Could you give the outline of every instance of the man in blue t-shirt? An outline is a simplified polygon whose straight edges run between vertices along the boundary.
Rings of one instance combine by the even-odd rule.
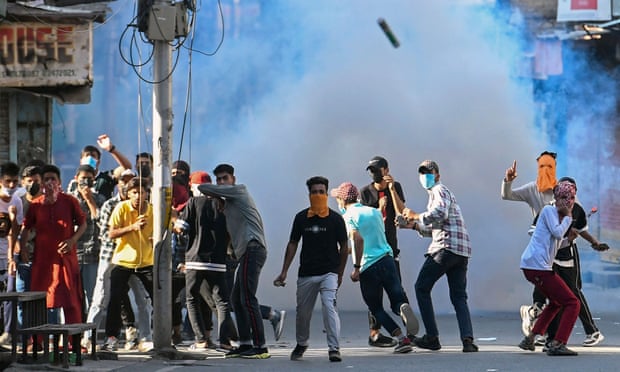
[[[398,274],[391,247],[386,240],[384,223],[381,213],[375,208],[365,206],[358,202],[359,198],[359,193],[356,187],[348,181],[331,191],[331,195],[337,199],[340,210],[344,212],[343,216],[350,236],[353,241],[353,254],[354,270],[351,275],[351,279],[355,282],[359,281],[363,299],[372,314],[392,336],[398,338],[398,343],[395,348],[396,353],[406,353],[412,350],[411,342],[407,335],[414,335],[418,332],[419,324],[409,304]],[[383,290],[387,293],[392,311],[401,317],[406,328],[406,335],[383,307]]]

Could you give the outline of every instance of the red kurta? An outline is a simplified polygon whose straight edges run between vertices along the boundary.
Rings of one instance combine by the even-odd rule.
[[[70,253],[62,255],[57,252],[59,243],[64,240],[69,239],[74,233],[75,227],[85,223],[86,217],[82,211],[77,199],[64,193],[59,193],[56,202],[52,204],[44,204],[44,196],[36,198],[31,204],[24,221],[24,227],[36,229],[36,235],[31,277],[31,291],[47,291],[47,308],[63,307],[67,324],[81,322],[81,312],[83,291],[75,246],[71,247]]]

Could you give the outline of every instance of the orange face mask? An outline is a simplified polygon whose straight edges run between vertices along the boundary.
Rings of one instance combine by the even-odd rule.
[[[312,217],[316,215],[322,218],[328,217],[329,213],[328,202],[328,198],[327,194],[310,194],[310,207],[307,214],[307,217]]]
[[[538,175],[536,183],[539,192],[544,192],[552,189],[557,184],[556,173],[556,161],[552,156],[548,155],[542,155],[538,160]]]

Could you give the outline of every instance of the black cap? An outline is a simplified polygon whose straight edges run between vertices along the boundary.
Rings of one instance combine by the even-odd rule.
[[[386,159],[380,156],[375,156],[370,160],[366,169],[367,170],[371,169],[372,168],[377,169],[384,168],[388,168],[388,163]]]

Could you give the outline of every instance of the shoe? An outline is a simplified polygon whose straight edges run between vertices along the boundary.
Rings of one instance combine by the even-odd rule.
[[[431,336],[425,335],[422,337],[416,337],[413,341],[414,345],[419,348],[437,351],[441,349],[441,344],[440,346],[439,340],[437,336],[433,337]]]
[[[546,350],[547,355],[552,356],[574,356],[578,355],[578,353],[574,351],[569,349],[563,344],[556,345],[558,346],[551,345],[547,351]]]
[[[239,347],[232,350],[228,352],[225,356],[225,358],[235,358],[240,357],[240,354],[250,350],[254,348],[250,345],[240,345]]]
[[[219,347],[211,338],[207,338],[206,343],[206,348],[215,350],[216,349]]]
[[[234,349],[232,345],[228,344],[220,344],[214,349],[219,352],[227,353],[233,350]]]
[[[270,320],[271,324],[272,324],[274,331],[275,341],[279,341],[283,331],[285,317],[286,315],[286,311],[282,310],[278,311],[279,310],[274,310],[274,314]]]
[[[598,345],[601,342],[605,339],[604,335],[599,331],[594,332],[594,333],[587,335],[586,339],[583,341],[582,345],[586,347],[590,347]]]
[[[542,349],[542,352],[546,353],[548,351],[552,344],[552,340],[548,340],[544,345]]]
[[[478,346],[473,343],[473,339],[468,337],[462,340],[463,347],[462,351],[466,353],[469,352],[478,352]]]
[[[152,341],[144,340],[140,340],[139,344],[138,345],[138,350],[142,352],[148,352],[153,350],[154,349],[154,345]]]
[[[267,348],[252,348],[249,350],[247,350],[241,353],[240,352],[240,357],[246,359],[266,359],[270,358],[270,355]]]
[[[407,337],[405,337],[400,340],[394,350],[395,353],[406,353],[411,352],[413,348],[410,339]]]
[[[189,350],[194,351],[206,351],[207,349],[208,343],[205,341],[201,342],[196,342],[190,345]]]
[[[329,361],[332,362],[341,362],[342,360],[340,352],[337,350],[329,350],[328,353]]]
[[[173,333],[171,338],[173,345],[178,345],[182,343],[182,337],[180,333]]]
[[[547,342],[547,336],[545,335],[535,335],[534,342],[535,345],[538,346],[544,346]]]
[[[1,335],[0,336],[0,345],[11,345],[12,343],[12,337],[10,333],[6,332],[5,332]]]
[[[419,330],[419,323],[411,307],[408,303],[405,303],[400,306],[400,315],[404,322],[407,330],[407,335],[416,335]]]
[[[529,313],[531,306],[527,305],[522,305],[520,308],[520,316],[522,320],[522,333],[526,336],[530,334],[532,326],[531,323]]]
[[[542,307],[535,303],[536,304],[530,305],[524,305],[520,307],[520,315],[522,319],[522,331],[525,336],[529,335],[537,319],[542,312],[544,306]]]
[[[290,360],[298,360],[302,358],[305,351],[306,351],[307,347],[308,346],[304,346],[297,344],[295,348],[292,352],[290,356]]]
[[[379,333],[376,340],[372,340],[372,337],[369,337],[368,342],[369,346],[387,348],[396,346],[398,342],[394,338],[386,336],[380,333]]]
[[[113,336],[109,336],[106,340],[103,346],[102,345],[102,350],[111,351],[117,351],[118,347],[118,340],[117,338]]]
[[[535,351],[535,346],[534,341],[533,339],[526,336],[519,344],[518,347],[524,350]]]

